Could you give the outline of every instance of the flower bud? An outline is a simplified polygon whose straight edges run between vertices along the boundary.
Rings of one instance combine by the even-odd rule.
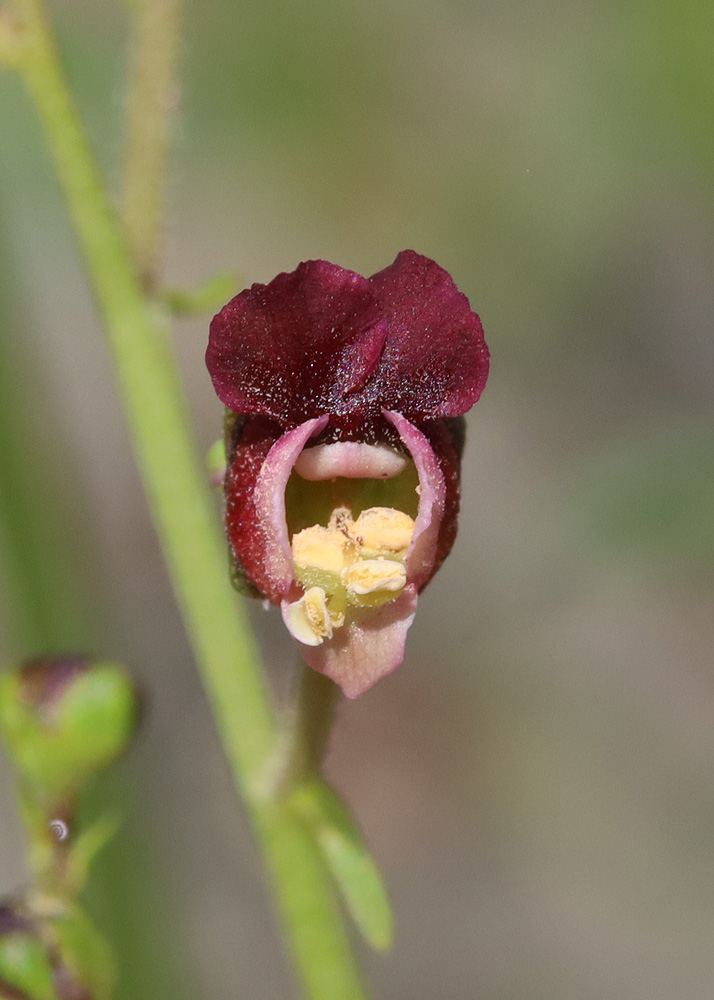
[[[21,913],[19,907],[0,905],[0,995],[29,997],[33,1000],[56,1000],[52,979],[52,971],[44,945],[38,937],[33,922]]]
[[[0,995],[25,1000],[109,1000],[115,978],[112,960],[106,944],[86,915],[78,908],[50,898],[29,895],[26,899],[0,903]]]
[[[113,761],[127,748],[136,727],[138,716],[138,701],[134,683],[125,671],[117,665],[76,657],[63,659],[45,659],[29,662],[0,678],[0,729],[13,762],[24,780],[38,797],[57,801],[75,793],[93,776]]]

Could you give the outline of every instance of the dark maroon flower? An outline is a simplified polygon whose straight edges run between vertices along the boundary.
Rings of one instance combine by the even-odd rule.
[[[264,285],[256,284],[230,301],[212,321],[206,361],[217,395],[232,413],[227,421],[226,526],[237,579],[249,592],[281,605],[285,621],[309,665],[335,679],[350,698],[359,695],[402,662],[406,634],[415,614],[417,597],[450,550],[455,536],[459,501],[459,466],[463,429],[461,417],[481,395],[488,373],[489,357],[480,320],[445,270],[426,257],[404,250],[389,267],[368,279],[324,261],[310,261]]]

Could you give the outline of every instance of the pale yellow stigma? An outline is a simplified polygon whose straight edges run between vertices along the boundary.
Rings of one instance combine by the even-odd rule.
[[[325,638],[331,638],[333,633],[333,624],[327,606],[326,592],[320,587],[312,587],[297,601],[289,605],[286,612],[287,624],[290,631],[299,641],[307,645],[315,646],[321,644]]]

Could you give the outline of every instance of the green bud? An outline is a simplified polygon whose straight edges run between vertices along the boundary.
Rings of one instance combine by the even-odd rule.
[[[32,661],[0,678],[0,729],[14,764],[29,787],[38,798],[55,802],[73,796],[87,781],[117,758],[129,745],[138,720],[138,699],[133,681],[121,667],[110,663],[95,662],[82,658]]]
[[[20,906],[11,904],[0,904],[0,996],[4,996],[4,991],[9,992],[8,987],[12,988],[24,997],[25,995],[33,1000],[56,1000],[51,967],[44,943],[40,939],[34,921],[24,915]]]
[[[87,916],[77,907],[52,898],[28,895],[26,899],[9,903],[0,903],[0,995],[31,1000],[110,1000],[115,978],[112,959],[107,946]]]

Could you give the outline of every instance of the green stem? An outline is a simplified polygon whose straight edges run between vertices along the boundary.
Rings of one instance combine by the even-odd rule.
[[[259,837],[266,850],[268,864],[274,883],[281,887],[277,900],[283,924],[288,930],[288,946],[299,973],[306,996],[318,1000],[367,1000],[345,930],[338,904],[312,829],[293,804],[281,799],[265,803],[256,816]]]
[[[124,182],[124,224],[133,258],[147,290],[152,290],[156,282],[160,245],[164,182],[166,176],[170,134],[170,110],[177,102],[178,85],[176,77],[179,49],[180,0],[135,0],[135,22],[127,106],[127,127],[125,143]]]
[[[92,591],[94,546],[76,489],[77,474],[70,454],[63,448],[58,424],[47,419],[52,404],[41,373],[41,353],[20,307],[9,249],[3,241],[3,207],[0,199],[0,260],[4,279],[0,285],[0,537],[3,584],[12,599],[6,602],[4,654],[9,662],[20,661],[40,651],[102,649],[106,644],[104,607],[96,588]],[[160,911],[165,886],[155,863],[156,845],[147,843],[148,830],[139,816],[147,807],[137,786],[138,774],[131,777],[122,768],[90,792],[90,816],[119,811],[126,814],[121,833],[104,852],[89,887],[92,910],[109,935],[122,973],[120,988],[125,996],[146,996],[144,984],[155,979],[174,1000],[197,994],[185,966],[175,955],[176,915]],[[41,870],[34,835],[28,831],[26,840],[31,872]],[[41,823],[43,839],[49,834],[46,813]],[[16,787],[22,816],[28,807]],[[28,400],[43,398],[44,407],[28,405]],[[75,884],[84,884],[74,871]]]
[[[25,35],[20,67],[38,110],[104,321],[114,357],[137,460],[178,600],[238,790],[242,792],[266,856],[288,940],[307,995],[314,1000],[360,1000],[364,995],[327,874],[312,838],[288,800],[266,799],[264,774],[275,740],[275,726],[243,605],[238,605],[229,587],[223,541],[218,532],[208,488],[194,448],[188,412],[168,340],[168,319],[155,303],[147,302],[122,229],[108,203],[101,179],[60,66],[41,0],[17,0]]]
[[[227,578],[224,545],[217,528],[205,477],[197,458],[186,405],[169,342],[169,326],[166,314],[146,300],[120,224],[110,207],[76,109],[63,77],[40,0],[18,0],[27,35],[21,68],[36,104],[103,317],[114,357],[136,455],[171,575],[230,757],[248,782],[257,778],[274,740],[274,727],[245,611],[235,603]]]

